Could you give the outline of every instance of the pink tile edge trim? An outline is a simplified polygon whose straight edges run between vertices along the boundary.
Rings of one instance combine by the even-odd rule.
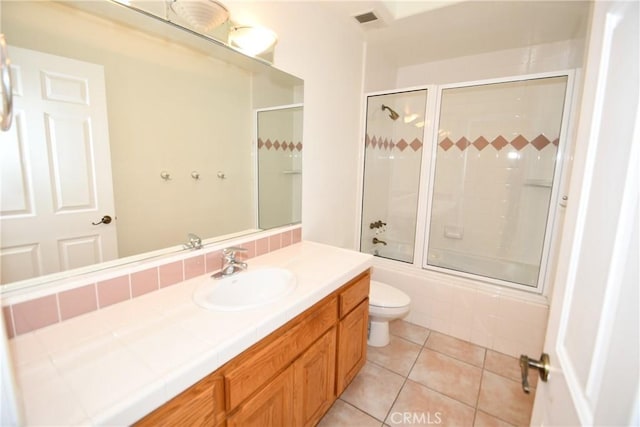
[[[182,260],[169,262],[154,267],[150,267],[102,281],[98,283],[91,281],[81,284],[74,288],[45,296],[2,307],[7,335],[10,338],[42,328],[79,315],[84,314],[149,293],[162,289],[160,268],[175,263],[181,263],[183,280],[187,280],[187,261],[195,257],[187,257]],[[247,259],[264,254],[301,242],[302,238],[302,228],[299,227],[269,236],[259,237],[238,245],[248,248]],[[61,316],[60,295],[89,286],[95,286],[96,294],[96,300],[95,309],[81,312],[72,316]],[[20,312],[20,308],[35,304],[35,301],[54,303],[55,307],[48,307],[55,311],[55,318],[46,318],[31,327],[20,321],[16,321],[16,307]],[[101,304],[99,287],[100,283],[122,280],[126,278],[128,285],[128,297],[115,300],[107,298],[106,304]],[[134,276],[148,270],[154,270],[158,272],[158,286],[153,289],[141,293],[134,291]],[[220,249],[201,255],[205,274],[216,270],[215,266],[210,266],[209,262],[219,259],[215,255],[221,255]],[[263,252],[258,253],[258,241],[261,241]],[[274,248],[270,248],[272,239]],[[164,283],[164,287],[170,285]]]

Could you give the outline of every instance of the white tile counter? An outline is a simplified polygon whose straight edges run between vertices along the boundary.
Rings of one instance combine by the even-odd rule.
[[[233,312],[208,311],[196,305],[192,299],[193,289],[210,276],[204,275],[167,288],[16,337],[10,341],[20,396],[23,400],[26,425],[129,425],[161,405],[225,363],[371,266],[372,259],[369,255],[310,242],[303,242],[249,260],[249,267],[274,266],[286,268],[295,273],[298,284],[294,292],[276,302],[255,309]]]

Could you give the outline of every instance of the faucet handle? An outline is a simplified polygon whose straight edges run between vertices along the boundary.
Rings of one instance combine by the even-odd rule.
[[[226,257],[234,258],[236,253],[239,252],[245,252],[249,251],[245,248],[239,247],[231,247],[227,248],[223,248],[223,255]]]

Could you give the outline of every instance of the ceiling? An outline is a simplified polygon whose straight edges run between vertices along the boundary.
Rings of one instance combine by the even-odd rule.
[[[446,1],[424,0],[420,1],[328,1],[323,3],[340,18],[360,27],[369,49],[380,53],[400,67],[457,57],[585,37],[589,13],[590,2],[578,0],[560,1],[533,0],[491,1],[478,0],[464,1]],[[352,17],[371,10],[381,19],[361,25]]]

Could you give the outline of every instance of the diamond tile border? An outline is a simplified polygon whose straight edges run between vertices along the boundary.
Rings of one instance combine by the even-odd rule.
[[[391,139],[380,137],[372,136],[371,138],[368,133],[365,136],[365,148],[368,148],[384,150],[390,150],[397,149],[402,152],[409,146],[414,152],[416,152],[422,149],[423,145],[422,141],[418,138],[413,139],[410,143],[405,140],[401,139],[398,141],[394,141]]]
[[[466,137],[462,137],[456,141],[452,141],[450,138],[446,137],[438,143],[439,147],[446,151],[455,146],[461,151],[465,150],[471,145],[479,151],[481,151],[490,145],[498,151],[510,145],[517,150],[520,151],[528,145],[533,145],[539,152],[550,144],[556,147],[559,145],[559,137],[552,140],[541,134],[530,141],[520,134],[510,141],[500,135],[495,138],[491,141],[482,136],[478,137],[471,143]]]
[[[272,148],[276,151],[280,150],[285,151],[289,151],[293,152],[295,150],[302,151],[303,145],[301,142],[294,143],[293,141],[289,142],[285,141],[277,141],[279,140],[271,141],[269,138],[265,141],[259,138],[257,144],[258,150],[262,149],[271,150]]]

